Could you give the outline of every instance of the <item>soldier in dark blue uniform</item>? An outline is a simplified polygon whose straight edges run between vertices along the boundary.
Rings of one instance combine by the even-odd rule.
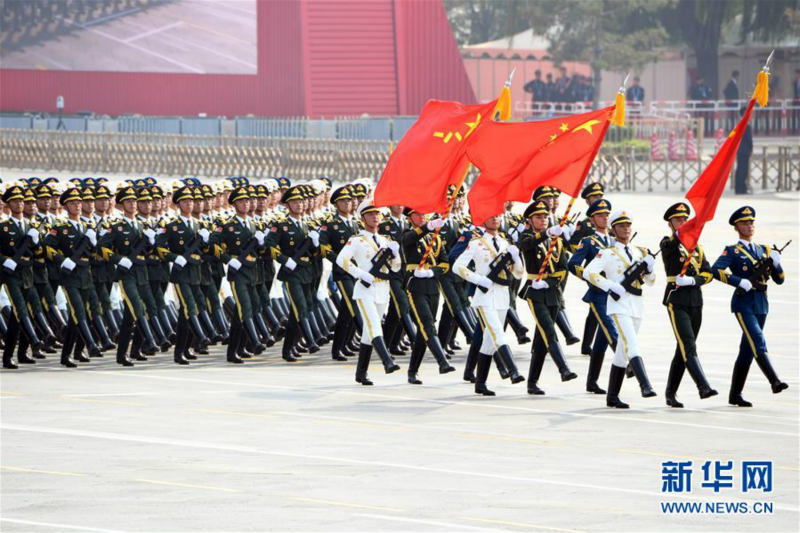
[[[592,348],[587,376],[586,391],[601,395],[607,393],[597,383],[601,370],[606,348],[610,346],[615,349],[617,336],[613,322],[606,312],[607,293],[598,288],[587,281],[588,289],[582,299],[588,304],[599,326]],[[608,235],[606,231],[611,204],[608,200],[602,199],[593,203],[587,210],[587,216],[594,226],[595,230],[594,234],[584,238],[579,244],[574,253],[568,262],[568,268],[570,272],[583,280],[583,268],[596,256],[599,251],[612,245],[614,239]]]
[[[784,283],[784,272],[780,262],[780,253],[770,247],[752,242],[755,229],[754,223],[756,212],[751,206],[744,206],[734,211],[729,220],[729,224],[735,227],[739,237],[737,244],[727,246],[711,268],[716,279],[736,288],[731,299],[731,310],[743,332],[737,357],[733,370],[729,401],[733,405],[743,407],[752,407],[751,403],[743,399],[741,394],[744,387],[750,365],[754,357],[757,364],[768,380],[774,393],[778,393],[788,388],[788,385],[780,380],[769,359],[765,336],[763,330],[769,309],[767,294],[767,286],[770,278],[777,284]]]

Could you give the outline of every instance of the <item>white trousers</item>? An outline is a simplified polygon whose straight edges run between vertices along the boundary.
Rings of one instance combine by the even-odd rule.
[[[498,309],[487,307],[479,306],[475,308],[479,318],[483,333],[482,343],[479,351],[482,354],[492,356],[499,347],[508,344],[504,331],[504,325],[508,308]]]
[[[617,330],[618,336],[616,348],[612,364],[619,367],[627,367],[629,360],[634,357],[640,355],[638,344],[638,332],[642,321],[641,317],[634,317],[622,314],[610,314]]]
[[[382,318],[388,308],[388,302],[384,303],[377,303],[372,299],[354,299],[357,305],[363,320],[361,339],[361,344],[371,344],[374,338],[382,336]]]

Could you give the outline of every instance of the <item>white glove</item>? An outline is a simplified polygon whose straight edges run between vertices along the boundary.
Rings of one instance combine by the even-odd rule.
[[[678,275],[675,280],[675,284],[680,287],[685,286],[692,286],[696,284],[696,280],[692,276]]]
[[[187,263],[187,261],[184,256],[179,256],[175,257],[174,263],[180,267],[184,267]]]
[[[508,230],[507,234],[509,238],[512,242],[517,243],[519,240],[519,234],[520,232],[518,227],[512,227]]]
[[[445,220],[440,218],[429,220],[426,226],[429,231],[434,231],[438,228],[440,228],[445,225]]]
[[[399,245],[400,244],[395,241],[391,241],[388,245],[388,247],[392,252],[395,258],[399,258]]]
[[[204,228],[202,228],[198,230],[198,234],[202,239],[204,243],[208,242],[210,237],[210,233],[208,229]]]
[[[285,266],[291,271],[292,271],[296,268],[297,264],[292,258],[288,258],[285,263]]]
[[[34,245],[38,245],[40,236],[38,231],[36,229],[32,228],[28,230],[27,234],[32,240],[34,244]]]
[[[752,289],[752,284],[749,279],[742,278],[739,283],[738,287],[743,289],[746,293]]]
[[[228,267],[231,269],[236,270],[240,269],[242,265],[240,261],[236,258],[232,258],[228,263]]]
[[[61,265],[61,267],[69,271],[71,271],[75,268],[76,264],[74,261],[69,258],[65,258]]]
[[[779,267],[780,265],[780,261],[781,257],[779,252],[776,250],[772,250],[770,254],[770,257],[775,267]]]
[[[17,263],[12,259],[8,258],[3,262],[3,266],[8,269],[13,271],[17,268]]]
[[[554,225],[547,229],[547,235],[551,237],[556,237],[562,235],[563,231],[563,227],[556,225]]]
[[[259,230],[255,232],[254,236],[258,242],[259,246],[263,246],[264,242],[264,240],[266,236],[262,231]]]
[[[481,276],[477,283],[476,283],[479,287],[483,287],[485,289],[489,289],[491,288],[493,284],[491,280],[484,276]]]
[[[519,261],[520,256],[518,247],[516,245],[513,245],[509,246],[508,251],[512,257],[515,262]]]
[[[574,224],[568,224],[564,226],[563,225],[562,231],[563,229],[563,235],[565,239],[569,240],[572,235],[574,232]]]
[[[319,245],[319,233],[315,230],[313,230],[308,233],[309,238],[311,239],[314,246],[314,247],[318,247]]]
[[[373,275],[368,272],[364,272],[360,277],[361,280],[370,285],[373,283],[374,279],[375,279]]]
[[[652,273],[654,268],[655,258],[651,255],[649,254],[644,257],[643,262],[647,265],[647,269],[649,273]]]
[[[120,266],[126,269],[130,269],[132,267],[132,263],[130,259],[126,257],[124,257],[118,262],[118,266]]]
[[[97,242],[97,235],[95,230],[93,229],[88,229],[85,234],[88,239],[92,245],[92,246],[96,246]]]
[[[151,245],[154,244],[155,240],[155,231],[149,228],[143,231],[143,235],[147,237]]]
[[[414,272],[414,277],[423,279],[428,278],[432,278],[434,275],[433,271],[428,269],[415,269]]]
[[[615,292],[618,296],[622,296],[626,294],[626,291],[624,287],[620,284],[616,282],[611,282],[610,292]]]
[[[548,288],[549,286],[547,282],[542,279],[543,280],[539,280],[533,279],[530,286],[535,290],[543,290]]]

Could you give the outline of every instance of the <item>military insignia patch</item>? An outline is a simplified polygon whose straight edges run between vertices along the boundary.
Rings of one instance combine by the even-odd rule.
[[[282,229],[284,231],[288,231],[288,227],[287,226],[283,226]]]
[[[68,234],[68,230],[66,229],[64,229],[63,232],[64,235],[67,235]]]
[[[4,226],[3,228],[4,232],[8,232],[9,230],[7,226]]]
[[[335,224],[331,227],[335,230],[338,230],[338,226],[339,225]]]

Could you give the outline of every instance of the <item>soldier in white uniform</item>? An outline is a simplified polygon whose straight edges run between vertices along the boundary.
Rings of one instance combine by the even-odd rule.
[[[607,398],[607,406],[618,408],[629,408],[618,396],[628,362],[633,370],[639,382],[643,398],[657,396],[651,386],[645,370],[637,340],[637,335],[642,321],[644,304],[641,287],[643,282],[652,286],[655,280],[654,265],[654,257],[646,248],[629,245],[632,233],[630,216],[624,211],[618,211],[611,216],[610,225],[615,235],[616,240],[615,244],[598,252],[594,259],[587,264],[583,271],[583,276],[588,282],[609,293],[607,312],[612,319],[619,335],[611,368]],[[630,275],[635,268],[639,271],[637,275]],[[626,270],[629,274],[626,281]]]
[[[478,287],[472,299],[471,305],[477,312],[483,333],[483,337],[478,357],[475,393],[493,397],[494,393],[485,386],[494,351],[503,360],[513,383],[524,381],[515,366],[503,328],[510,305],[510,294],[508,286],[513,278],[521,278],[525,272],[519,249],[497,233],[501,223],[501,215],[486,220],[480,230],[483,235],[472,237],[465,251],[458,257],[452,269],[456,274]],[[509,262],[494,280],[489,278],[493,261],[505,259]],[[473,261],[474,269],[467,267]]]
[[[381,211],[372,204],[372,198],[367,198],[359,206],[357,211],[365,228],[357,234],[350,237],[336,258],[336,264],[357,280],[354,287],[353,296],[363,319],[362,324],[361,341],[355,379],[363,385],[373,385],[366,375],[373,347],[377,350],[387,374],[401,369],[394,362],[390,355],[382,335],[382,318],[387,310],[390,300],[390,271],[398,272],[401,267],[399,244],[377,233],[382,216]]]

